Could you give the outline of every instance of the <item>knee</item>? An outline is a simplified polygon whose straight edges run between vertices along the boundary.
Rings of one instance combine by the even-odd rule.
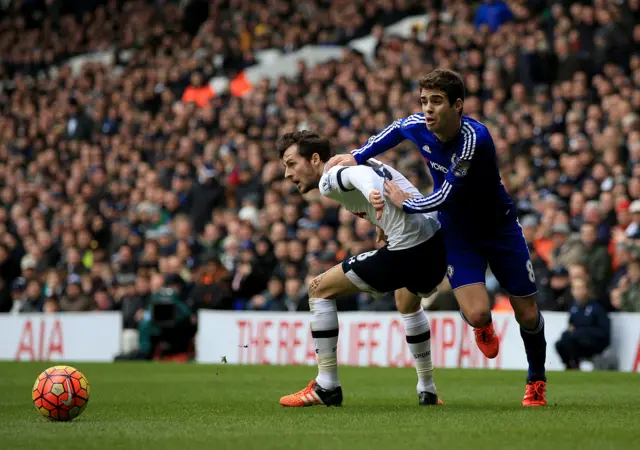
[[[532,306],[530,306],[523,309],[516,315],[516,319],[520,326],[527,329],[533,329],[538,325],[539,313],[537,306],[535,304]]]
[[[515,317],[520,326],[527,329],[532,329],[537,326],[539,317],[539,308],[538,308],[535,295],[523,298],[519,298],[511,297],[511,303],[513,307]]]
[[[320,278],[318,275],[317,277],[313,278],[310,283],[308,288],[308,292],[309,302],[311,306],[312,299],[317,298],[317,293],[319,290]]]
[[[420,309],[421,303],[421,298],[417,297],[410,298],[396,299],[396,306],[398,311],[402,314],[410,314],[416,312]]]
[[[314,298],[330,299],[335,294],[335,290],[330,287],[331,286],[326,286],[326,283],[321,283],[323,276],[323,274],[314,278],[309,284],[308,291],[309,301]]]
[[[472,326],[476,328],[482,327],[488,323],[491,317],[490,311],[486,310],[482,310],[474,310],[467,312],[463,312],[464,315],[468,323]]]

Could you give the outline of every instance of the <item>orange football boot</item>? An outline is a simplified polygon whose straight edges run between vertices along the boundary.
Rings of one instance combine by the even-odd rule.
[[[544,406],[547,404],[546,399],[546,381],[531,381],[527,383],[524,397],[522,401],[522,406]]]
[[[498,355],[500,342],[497,336],[492,322],[491,322],[479,328],[474,328],[476,342],[478,347],[487,358],[492,359]]]
[[[314,379],[304,389],[292,394],[284,396],[280,399],[280,405],[288,407],[305,407],[317,405],[336,406],[341,406],[343,399],[341,385],[331,390],[325,390],[318,385]]]

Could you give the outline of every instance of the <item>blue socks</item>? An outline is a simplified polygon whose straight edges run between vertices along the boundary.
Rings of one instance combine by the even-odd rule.
[[[526,329],[520,326],[520,332],[524,345],[529,366],[528,372],[527,381],[546,381],[545,369],[546,353],[546,341],[544,333],[544,318],[538,310],[538,319],[535,329]]]

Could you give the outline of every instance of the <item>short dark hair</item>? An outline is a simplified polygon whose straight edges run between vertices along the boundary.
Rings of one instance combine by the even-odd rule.
[[[329,140],[320,136],[317,132],[305,130],[285,134],[279,140],[277,146],[281,160],[286,150],[294,144],[298,146],[298,151],[301,156],[307,160],[311,160],[311,157],[317,152],[322,162],[328,161],[332,155],[333,149]]]
[[[464,101],[465,97],[465,88],[463,79],[457,72],[447,69],[437,69],[424,76],[419,82],[420,90],[424,89],[439,90],[445,92],[451,106],[458,98]]]

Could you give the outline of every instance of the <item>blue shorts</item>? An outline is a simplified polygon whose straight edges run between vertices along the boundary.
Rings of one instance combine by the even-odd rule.
[[[447,251],[447,276],[451,285],[452,289],[474,284],[485,283],[486,271],[488,265],[503,289],[513,296],[524,297],[537,293],[535,275],[531,261],[529,251],[519,223],[515,218],[497,230],[471,237],[464,234],[445,231],[445,243]]]

